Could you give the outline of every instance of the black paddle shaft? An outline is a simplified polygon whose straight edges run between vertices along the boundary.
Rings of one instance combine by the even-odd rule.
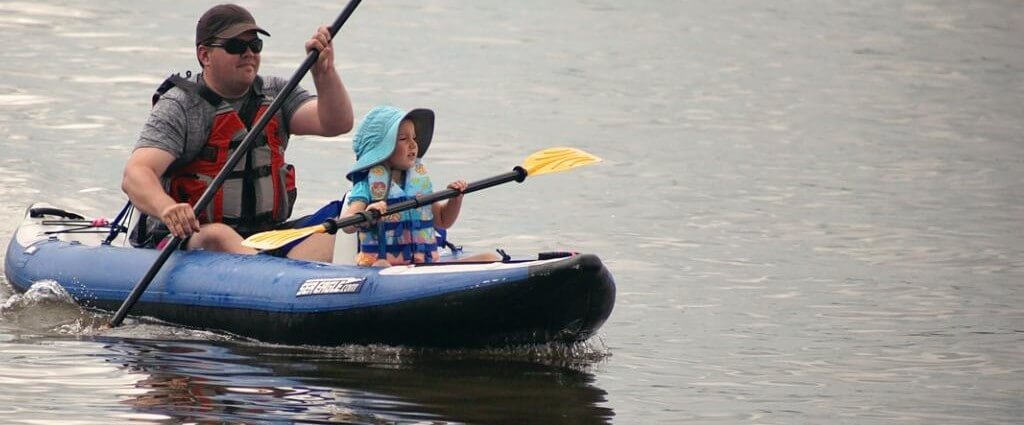
[[[419,207],[455,197],[461,193],[466,194],[481,190],[512,181],[523,182],[528,174],[527,170],[517,165],[512,171],[499,175],[469,183],[464,191],[449,189],[400,202],[393,205],[389,205],[384,215],[388,215]],[[323,223],[327,233],[334,234],[338,229],[377,219],[383,216],[374,210],[363,212],[341,220],[329,219]]]
[[[229,174],[235,167],[242,157],[247,154],[251,146],[294,89],[317,60],[320,52],[314,49],[310,51],[305,60],[295,72],[291,78],[236,149],[229,157],[225,165],[210,184],[194,206],[194,213],[197,217],[213,199],[216,193],[221,187]],[[174,236],[164,248],[157,259],[144,276],[136,285],[116,313],[110,323],[110,327],[116,327],[120,325],[130,309],[134,305],[173,252],[179,248],[184,239]],[[351,0],[330,28],[331,39],[334,37],[362,0]]]

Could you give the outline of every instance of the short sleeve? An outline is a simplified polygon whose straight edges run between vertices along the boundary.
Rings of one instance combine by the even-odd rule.
[[[281,109],[286,127],[290,125],[293,116],[301,106],[307,102],[316,98],[316,96],[310,93],[305,89],[297,85],[292,92],[286,97]],[[278,93],[287,85],[288,81],[280,77],[274,76],[268,76],[264,85],[268,92],[274,93]]]
[[[356,201],[360,201],[368,204],[370,199],[370,195],[368,181],[367,179],[362,179],[356,182],[355,182],[348,196],[348,201],[349,205]]]
[[[153,106],[134,149],[146,147],[156,148],[166,151],[177,159],[182,157],[186,143],[188,130],[186,112],[180,103],[174,99],[163,97]]]

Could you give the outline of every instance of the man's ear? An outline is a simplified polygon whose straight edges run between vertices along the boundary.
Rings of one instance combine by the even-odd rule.
[[[196,56],[199,63],[203,69],[210,61],[210,50],[207,46],[199,45],[196,51]]]

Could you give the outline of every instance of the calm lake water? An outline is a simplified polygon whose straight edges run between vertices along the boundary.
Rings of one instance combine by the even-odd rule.
[[[476,179],[507,171],[536,149],[574,145],[604,158],[605,163],[469,196],[452,238],[476,251],[500,247],[515,254],[567,248],[599,254],[616,277],[619,291],[614,312],[597,337],[581,346],[442,352],[395,347],[290,347],[132,320],[115,331],[95,327],[110,316],[84,311],[44,289],[25,297],[0,284],[0,416],[5,423],[241,422],[444,423],[752,423],[765,424],[1020,423],[1024,408],[1024,8],[1018,1],[597,1],[364,1],[338,37],[338,64],[359,117],[379,102],[435,108],[439,121],[428,160],[437,180]],[[119,189],[121,168],[146,117],[151,92],[168,73],[194,69],[193,24],[208,2],[90,1],[0,2],[0,239],[6,244],[30,202],[41,200],[111,218],[125,200]],[[246,1],[261,25],[269,30],[261,73],[289,76],[303,59],[302,43],[317,25],[331,23],[345,3]],[[289,153],[299,170],[300,210],[309,210],[343,192],[343,171],[352,163],[351,134],[336,138],[295,138]]]

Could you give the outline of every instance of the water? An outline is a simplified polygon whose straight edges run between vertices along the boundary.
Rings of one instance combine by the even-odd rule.
[[[0,291],[0,411],[5,422],[250,421],[389,423],[1018,423],[1024,414],[1024,296],[1019,284],[1024,276],[1024,121],[1024,7],[1015,1],[786,2],[580,1],[549,2],[364,1],[340,35],[338,65],[360,116],[377,103],[433,107],[439,118],[429,158],[437,180],[477,179],[506,171],[538,148],[576,145],[604,158],[606,163],[471,195],[454,232],[459,242],[478,251],[498,246],[514,253],[566,248],[599,254],[618,279],[617,308],[596,339],[576,349],[543,347],[487,352],[438,352],[391,347],[281,347],[203,331],[134,322],[108,332],[94,326],[105,318],[44,294],[42,300],[12,299],[6,284]],[[201,2],[63,2],[56,3],[0,2],[0,143],[5,153],[0,161],[0,235],[9,238],[29,202],[42,200],[113,217],[124,197],[117,191],[122,164],[145,117],[151,91],[168,72],[195,68],[191,40]],[[259,22],[273,34],[266,45],[261,72],[289,76],[302,60],[301,44],[316,25],[331,22],[344,5],[298,2],[248,2]],[[351,162],[350,134],[336,138],[296,138],[289,156],[299,167],[300,210],[311,209],[342,191],[341,175]]]

